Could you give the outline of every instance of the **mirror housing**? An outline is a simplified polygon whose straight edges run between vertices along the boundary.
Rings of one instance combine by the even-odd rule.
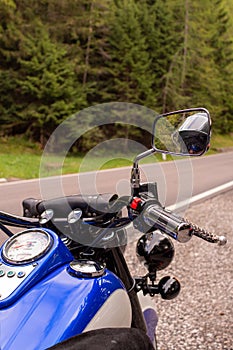
[[[204,108],[190,108],[192,109],[187,109],[175,111],[159,115],[154,120],[152,132],[152,148],[141,153],[135,157],[131,173],[131,192],[132,196],[138,196],[140,187],[140,173],[138,164],[140,160],[149,156],[155,153],[160,153],[183,156],[200,156],[208,150],[210,145],[211,127],[211,121],[209,111]]]
[[[158,115],[155,120],[153,125],[152,140],[152,147],[155,152],[186,156],[200,156],[208,150],[210,141],[211,131],[211,122],[210,115],[207,109],[203,108],[191,108]]]

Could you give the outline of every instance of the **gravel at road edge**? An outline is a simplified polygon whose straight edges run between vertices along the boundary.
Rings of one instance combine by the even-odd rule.
[[[209,243],[194,237],[186,244],[174,243],[176,252],[172,263],[168,268],[158,273],[158,280],[162,277],[170,274],[177,277],[181,284],[181,291],[178,297],[170,301],[162,300],[160,296],[155,296],[154,299],[159,318],[159,324],[157,330],[158,350],[233,350],[233,244],[233,191],[229,191],[199,204],[194,205],[186,211],[185,216],[191,221],[219,235],[224,234],[229,242],[223,247]],[[132,272],[137,275],[146,271],[140,266],[130,246],[125,253]]]

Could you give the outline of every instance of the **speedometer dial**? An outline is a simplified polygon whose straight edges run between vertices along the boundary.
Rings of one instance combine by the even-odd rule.
[[[45,231],[41,230],[27,230],[14,235],[5,243],[3,250],[3,257],[6,261],[19,264],[34,261],[46,253],[50,247],[52,242],[51,236]]]

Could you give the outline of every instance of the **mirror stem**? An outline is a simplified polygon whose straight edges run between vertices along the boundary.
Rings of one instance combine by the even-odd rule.
[[[134,163],[134,164],[131,171],[131,195],[134,197],[138,195],[138,193],[140,185],[140,171],[138,165],[138,163]]]
[[[137,196],[139,191],[140,183],[140,172],[138,164],[140,160],[156,152],[157,151],[153,148],[152,148],[148,150],[144,152],[143,152],[136,156],[134,160],[133,165],[131,172],[131,192],[132,196]]]

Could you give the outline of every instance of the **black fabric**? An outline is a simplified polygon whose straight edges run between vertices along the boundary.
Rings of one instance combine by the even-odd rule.
[[[147,335],[142,331],[138,329],[134,328],[105,328],[103,329],[95,330],[83,333],[77,336],[71,338],[48,349],[65,350],[129,350],[155,350]]]

